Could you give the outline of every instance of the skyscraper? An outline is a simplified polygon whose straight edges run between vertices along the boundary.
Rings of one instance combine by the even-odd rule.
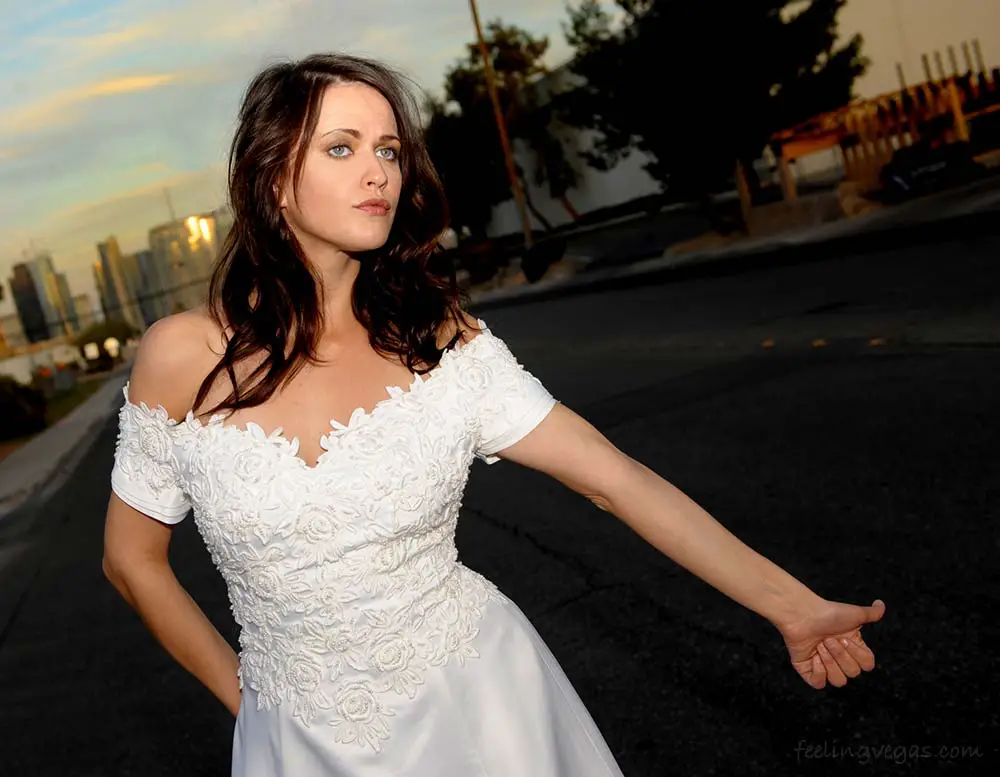
[[[99,319],[95,314],[90,295],[85,293],[73,296],[73,305],[81,332],[99,321]]]
[[[105,270],[105,263],[99,246],[99,251],[101,258],[93,264],[92,268],[95,288],[97,288],[102,312],[105,319],[112,315],[116,315],[121,308],[121,304],[114,286]]]
[[[124,257],[114,236],[110,236],[107,240],[97,245],[99,257],[93,268],[95,284],[101,296],[101,306],[106,318],[122,318],[141,332],[146,327],[137,301],[140,292],[141,278],[138,263],[134,255]]]
[[[49,334],[45,311],[31,272],[27,264],[19,263],[13,266],[9,283],[15,307],[19,316],[24,334],[29,342],[39,342],[49,339]]]
[[[168,266],[162,266],[156,263],[152,251],[147,249],[136,252],[133,256],[140,276],[140,292],[138,296],[138,302],[142,316],[147,326],[159,319],[170,314],[169,291],[172,285]]]
[[[220,226],[228,232],[232,218],[227,216],[229,210],[221,209],[209,213],[193,215],[155,227],[149,231],[149,243],[152,254],[151,262],[161,273],[167,268],[171,281],[167,296],[171,313],[196,307],[205,301],[209,281],[225,231],[220,233]]]
[[[71,335],[78,331],[78,322],[72,303],[72,297],[65,276],[55,271],[51,255],[47,252],[38,252],[33,255],[25,254],[26,261],[13,265],[10,283],[12,294],[25,335],[30,342],[38,342],[65,335]]]
[[[80,332],[79,321],[73,301],[73,296],[70,290],[65,273],[55,273],[46,277],[46,286],[53,304],[57,311],[57,319],[62,325],[60,334],[72,336]]]

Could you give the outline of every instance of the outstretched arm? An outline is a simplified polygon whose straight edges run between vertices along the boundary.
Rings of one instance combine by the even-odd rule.
[[[560,404],[530,433],[499,456],[550,475],[603,509],[615,515],[661,552],[737,602],[767,619],[781,632],[796,670],[812,687],[821,688],[828,682],[838,686],[874,666],[874,656],[860,637],[860,625],[881,619],[885,607],[880,601],[867,607],[827,601],[776,565],[743,543],[685,494],[651,470],[620,451],[586,420]]]

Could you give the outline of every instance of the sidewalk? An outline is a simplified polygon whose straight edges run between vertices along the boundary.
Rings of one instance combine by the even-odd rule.
[[[77,463],[87,454],[101,427],[121,406],[122,392],[128,369],[127,365],[112,372],[100,389],[56,424],[42,432],[12,453],[0,465],[0,522],[32,498],[57,489],[74,469]]]
[[[1000,235],[1000,176],[993,176],[969,185],[856,217],[754,238],[745,238],[725,246],[682,252],[669,248],[661,253],[627,264],[544,279],[534,284],[525,284],[472,295],[472,309],[479,310],[544,300],[572,294],[627,287],[653,282],[733,273],[757,268],[810,261],[851,251],[876,251],[953,239],[964,232],[974,235]]]

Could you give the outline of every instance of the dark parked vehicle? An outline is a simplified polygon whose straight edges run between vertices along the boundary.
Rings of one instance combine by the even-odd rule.
[[[888,203],[896,202],[970,182],[983,174],[986,169],[975,160],[969,143],[960,142],[935,145],[919,142],[896,150],[891,161],[884,166],[881,173],[881,200]]]

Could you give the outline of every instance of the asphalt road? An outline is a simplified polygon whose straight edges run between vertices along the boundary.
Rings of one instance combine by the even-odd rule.
[[[996,669],[998,576],[1000,336],[1000,240],[979,237],[926,248],[855,256],[737,275],[586,295],[488,311],[483,317],[559,398],[593,422],[620,447],[676,484],[747,542],[828,598],[864,603],[881,596],[888,604],[886,620],[865,630],[878,659],[877,670],[842,689],[811,690],[792,672],[774,629],[654,551],[621,523],[554,482],[508,463],[475,467],[459,532],[460,555],[517,601],[549,643],[596,719],[628,777],[669,775],[900,774],[994,774],[999,761]],[[233,720],[157,646],[100,574],[101,534],[114,436],[111,425],[75,476],[47,507],[27,541],[44,544],[44,560],[11,623],[0,625],[0,775],[131,775],[146,777],[227,775]],[[235,637],[224,592],[190,519],[178,528],[172,554],[179,577],[227,636]]]

